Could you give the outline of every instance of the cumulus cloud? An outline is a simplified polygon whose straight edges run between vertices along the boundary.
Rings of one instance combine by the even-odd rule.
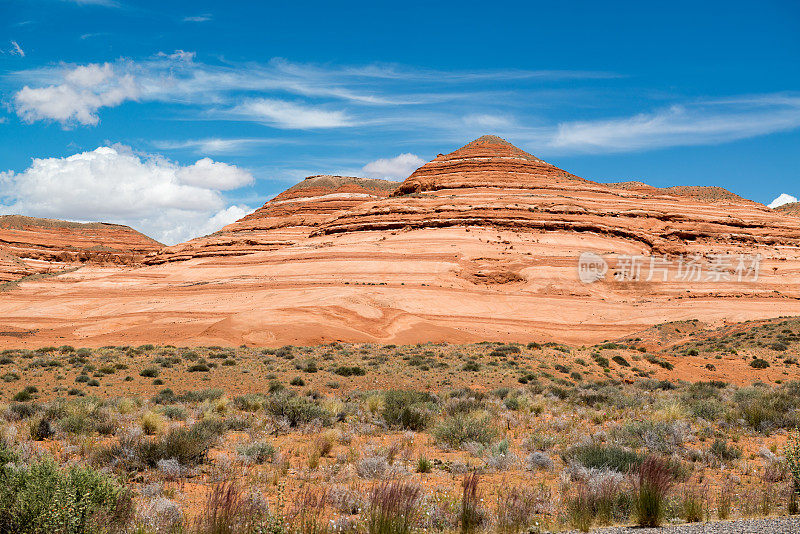
[[[362,170],[367,176],[375,178],[405,179],[418,168],[426,162],[416,155],[409,153],[403,153],[393,158],[383,159],[379,159],[366,164]]]
[[[64,126],[76,123],[93,126],[99,122],[97,112],[100,108],[116,106],[128,100],[135,100],[140,96],[140,90],[132,75],[115,75],[113,68],[109,63],[78,66],[69,70],[63,75],[63,83],[39,88],[32,88],[26,85],[14,95],[14,106],[18,115],[27,122],[33,122],[37,120],[49,120],[61,122]]]
[[[34,159],[30,168],[18,173],[11,171],[0,173],[0,213],[12,213],[80,221],[102,221],[129,225],[162,242],[172,244],[218,230],[222,225],[232,222],[230,218],[248,211],[247,206],[228,206],[222,192],[253,183],[253,176],[238,167],[204,158],[192,165],[182,166],[157,155],[136,153],[124,145],[112,145],[62,158]]]
[[[328,110],[296,103],[272,99],[255,99],[238,106],[234,109],[235,113],[257,120],[265,122],[281,128],[296,129],[332,128],[350,126],[355,125],[345,112]]]
[[[770,203],[769,202],[768,207],[773,209],[786,204],[798,202],[798,198],[785,193],[782,193]]]

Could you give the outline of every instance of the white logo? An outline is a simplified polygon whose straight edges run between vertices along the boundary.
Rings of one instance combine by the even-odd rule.
[[[580,281],[585,284],[590,284],[603,279],[608,271],[608,263],[600,256],[592,252],[583,252],[579,258],[578,273]]]

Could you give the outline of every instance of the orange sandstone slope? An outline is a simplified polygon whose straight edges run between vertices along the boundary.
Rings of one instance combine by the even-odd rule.
[[[800,216],[800,202],[795,202],[793,203],[785,204],[774,208],[774,210],[785,215]]]
[[[496,137],[486,136],[422,166],[389,195],[388,185],[370,189],[361,182],[316,186],[314,180],[293,188],[221,232],[148,257],[151,266],[123,272],[87,268],[45,280],[25,282],[0,298],[0,335],[0,345],[93,345],[146,343],[254,345],[313,344],[335,341],[405,343],[432,341],[558,341],[585,344],[623,337],[667,321],[698,319],[713,324],[800,314],[800,220],[738,197],[697,188],[652,191],[646,187],[617,187],[582,179],[541,160]],[[702,269],[711,270],[713,254],[761,254],[760,278],[735,279],[736,265],[724,266],[724,277],[678,277],[676,257],[695,254]],[[593,284],[581,283],[577,258],[588,251],[608,264],[608,272]],[[623,256],[640,256],[644,265],[639,280],[618,280]],[[648,261],[670,253],[666,275],[648,276]]]
[[[14,215],[0,216],[0,281],[13,281],[32,274],[56,272],[65,268],[90,262],[96,264],[131,265],[139,264],[146,254],[162,248],[161,244],[127,226],[104,223],[79,223]]]
[[[365,201],[387,197],[399,183],[393,181],[342,176],[316,175],[307,178],[268,201],[256,211],[212,234],[160,250],[145,259],[145,263],[153,265],[198,257],[221,256],[236,256],[261,251],[268,251],[292,244],[305,238],[320,223]]]

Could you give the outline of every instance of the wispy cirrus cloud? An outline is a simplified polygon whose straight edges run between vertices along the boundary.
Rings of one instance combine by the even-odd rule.
[[[555,150],[585,152],[621,152],[680,146],[717,144],[800,128],[800,95],[785,93],[770,94],[675,104],[665,109],[638,114],[628,117],[591,121],[573,121],[559,124],[547,146]]]
[[[206,22],[212,20],[213,18],[211,14],[203,14],[201,15],[187,16],[182,19],[185,22]]]
[[[80,5],[93,6],[98,6],[110,8],[120,8],[124,6],[118,1],[114,0],[61,0],[64,2]]]
[[[319,129],[355,126],[357,123],[343,110],[330,110],[309,106],[305,104],[274,99],[255,99],[237,106],[231,110],[232,114],[241,116],[251,120],[256,120],[267,123],[280,128],[293,129]]]
[[[257,146],[287,144],[294,142],[290,139],[276,138],[204,138],[202,139],[194,139],[175,141],[156,141],[152,142],[153,146],[162,150],[190,150],[199,154],[226,154],[243,153]]]

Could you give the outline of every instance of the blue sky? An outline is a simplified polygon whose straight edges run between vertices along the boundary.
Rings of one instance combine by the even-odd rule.
[[[641,180],[654,185],[719,185],[766,204],[782,193],[800,197],[800,3],[795,1],[707,2],[518,2],[149,2],[130,0],[0,0],[0,212],[127,223],[167,243],[214,231],[309,174],[328,173],[404,178],[415,166],[486,133],[497,134],[536,155],[585,178],[601,181]]]

